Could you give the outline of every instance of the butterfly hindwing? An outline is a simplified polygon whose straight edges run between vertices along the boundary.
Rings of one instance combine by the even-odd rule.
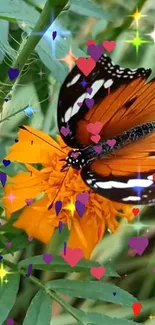
[[[117,65],[114,65],[110,58],[104,55],[96,63],[96,67],[86,78],[76,65],[72,71],[71,71],[62,86],[60,92],[58,107],[58,124],[59,130],[64,141],[69,146],[75,148],[75,147],[79,148],[92,143],[90,139],[90,135],[87,129],[87,124],[93,122],[100,120],[105,126],[105,121],[109,122],[108,118],[111,119],[114,114],[118,114],[118,108],[121,104],[121,102],[116,101],[126,87],[130,87],[130,91],[127,89],[129,99],[130,99],[130,95],[136,87],[131,83],[135,80],[137,83],[137,89],[141,88],[141,84],[144,84],[145,79],[150,75],[151,71],[150,69],[146,70],[142,68],[134,69],[134,70],[121,68]],[[86,104],[86,99],[94,99],[94,104],[90,110]],[[111,106],[115,100],[115,109],[110,112],[110,108],[107,115],[107,100]],[[61,132],[61,127],[65,127],[69,128],[70,132],[66,137]],[[92,92],[88,94],[87,88],[91,88]],[[103,133],[101,129],[101,133],[104,137],[104,126],[103,128]],[[110,95],[108,95],[108,87],[110,90]],[[124,96],[126,96],[126,92]]]

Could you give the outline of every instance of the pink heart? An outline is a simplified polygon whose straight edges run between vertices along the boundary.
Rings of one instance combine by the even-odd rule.
[[[97,122],[93,123],[89,123],[87,126],[87,130],[94,135],[98,135],[100,132],[103,126],[104,125],[100,122]]]
[[[98,153],[100,153],[102,150],[102,146],[100,145],[96,146],[94,146],[94,150]]]
[[[28,237],[28,241],[30,241],[30,243],[33,239],[33,237]]]
[[[28,206],[29,206],[33,203],[33,199],[31,197],[30,199],[26,199],[25,201]]]
[[[107,41],[107,40],[102,43],[102,44],[105,49],[109,52],[111,52],[116,46],[116,42],[114,41]]]
[[[103,267],[105,266],[100,266],[98,267],[92,267],[90,270],[91,275],[98,279],[99,280],[100,280],[106,271],[107,270]]]
[[[114,139],[110,139],[112,140],[107,140],[107,144],[111,147],[112,147],[116,144],[116,140]]]
[[[72,267],[73,267],[82,259],[83,255],[83,251],[79,248],[72,249],[72,248],[67,247],[66,250],[66,254],[64,254],[64,250],[63,249],[61,255],[66,262]]]
[[[96,143],[98,143],[101,138],[100,135],[93,135],[92,137],[91,135],[91,140]]]
[[[74,152],[70,155],[75,159],[81,154],[78,152]]]
[[[10,242],[6,242],[6,246],[9,247],[11,247],[12,243]]]
[[[92,71],[94,69],[96,65],[96,63],[92,58],[88,58],[80,57],[76,62],[76,64],[82,73],[86,76],[88,76]]]

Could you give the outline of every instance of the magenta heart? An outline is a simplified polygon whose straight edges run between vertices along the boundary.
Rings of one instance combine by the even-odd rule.
[[[9,247],[11,247],[12,243],[10,242],[6,242],[6,246]]]
[[[116,144],[116,140],[114,139],[110,139],[112,140],[107,140],[107,144],[111,147],[112,147]]]
[[[89,199],[89,193],[87,192],[83,192],[85,193],[81,193],[77,194],[76,199],[76,200],[81,202],[82,204],[86,205]]]
[[[97,45],[91,44],[93,45],[89,45],[88,48],[88,52],[90,55],[92,59],[94,59],[95,62],[97,62],[100,58],[102,55],[104,50],[102,45]]]
[[[67,127],[62,127],[60,130],[61,133],[66,137],[70,132],[69,128]]]
[[[81,154],[78,152],[72,152],[71,156],[75,159],[77,159],[77,157]]]
[[[95,147],[94,145],[94,150],[99,154],[102,150],[102,146],[100,145],[96,145]]]
[[[28,241],[31,242],[33,239],[33,237],[28,237]]]
[[[90,87],[89,87],[85,90],[87,90],[87,93],[91,95],[93,89]]]
[[[143,236],[139,237],[131,237],[128,242],[129,246],[133,249],[135,250],[138,255],[142,255],[149,243],[149,241],[147,237]]]
[[[94,103],[94,99],[93,98],[91,99],[87,98],[85,101],[86,104],[89,109],[91,109],[93,107]]]
[[[51,254],[44,254],[42,257],[43,259],[46,264],[50,264],[52,261],[54,256]]]
[[[83,102],[78,102],[77,104],[80,108],[82,106]]]

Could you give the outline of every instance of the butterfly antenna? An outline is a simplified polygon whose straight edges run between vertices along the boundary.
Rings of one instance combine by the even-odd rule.
[[[68,170],[65,175],[61,184],[53,200],[51,204],[49,205],[48,210],[51,210],[56,199],[59,193],[60,192],[66,178],[68,174],[69,170]]]

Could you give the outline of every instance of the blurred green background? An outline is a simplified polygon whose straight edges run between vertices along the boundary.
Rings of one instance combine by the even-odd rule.
[[[37,46],[36,51],[31,54],[20,79],[9,95],[10,100],[4,103],[1,116],[0,127],[0,155],[1,161],[8,151],[8,147],[13,144],[16,137],[19,125],[26,124],[42,130],[54,137],[57,132],[57,123],[56,119],[57,103],[60,86],[68,73],[68,66],[63,62],[56,59],[64,57],[69,51],[70,44],[75,57],[86,56],[86,40],[95,38],[97,45],[106,40],[116,40],[116,48],[109,54],[114,62],[124,67],[136,68],[141,66],[152,69],[152,78],[155,73],[155,44],[148,34],[153,31],[155,22],[155,0],[149,0],[100,0],[90,3],[86,0],[74,0],[69,3],[71,8],[63,10],[50,28],[50,32],[46,34]],[[155,238],[154,207],[141,208],[140,220],[144,227],[139,230],[138,234],[149,236],[149,246],[141,257],[129,255],[128,239],[138,233],[133,224],[129,226],[125,220],[120,220],[120,227],[114,236],[107,231],[106,235],[93,253],[93,259],[103,263],[107,262],[120,274],[120,278],[116,280],[107,279],[108,282],[113,282],[138,298],[142,305],[142,311],[135,321],[150,325],[155,324],[155,275],[153,271],[155,267],[155,252],[154,248]],[[27,40],[27,36],[34,26],[45,4],[44,0],[12,0],[5,1],[1,0],[0,13],[0,76],[1,86],[5,83],[8,69],[16,59],[20,50]],[[125,308],[108,303],[64,297],[74,307],[93,312],[101,312],[109,316],[122,318],[133,319],[133,313],[131,308]],[[17,262],[27,257],[51,251],[51,247],[55,247],[55,253],[60,253],[64,241],[68,236],[66,228],[60,236],[57,231],[49,247],[45,247],[35,240],[30,246],[23,245],[23,249],[19,246],[18,251],[7,257],[12,261]],[[16,320],[16,324],[22,324],[23,318],[36,289],[33,285],[22,279],[19,294],[15,305],[10,315]],[[53,317],[51,325],[73,325],[77,322],[54,301],[52,308]],[[138,29],[140,38],[149,42],[141,45],[137,56],[135,46],[124,41],[134,39],[137,29],[135,20],[129,16],[135,12],[136,6],[145,17],[140,18]],[[60,278],[73,279],[83,279],[84,275],[75,273],[68,275],[59,273],[35,271],[35,275],[43,281]],[[36,111],[31,117],[27,117],[23,111],[7,119],[9,116],[28,106],[29,102]],[[14,163],[7,167],[7,173],[11,176],[22,170],[23,166]],[[51,41],[51,32],[58,29],[58,39],[54,47]],[[1,222],[4,223],[4,210],[1,206]],[[12,229],[7,226],[6,230],[12,237]],[[0,97],[4,98],[1,90]],[[25,234],[21,240],[23,244]],[[1,188],[1,197],[4,190]],[[54,19],[54,11],[51,19]],[[154,316],[152,320],[148,316]]]

